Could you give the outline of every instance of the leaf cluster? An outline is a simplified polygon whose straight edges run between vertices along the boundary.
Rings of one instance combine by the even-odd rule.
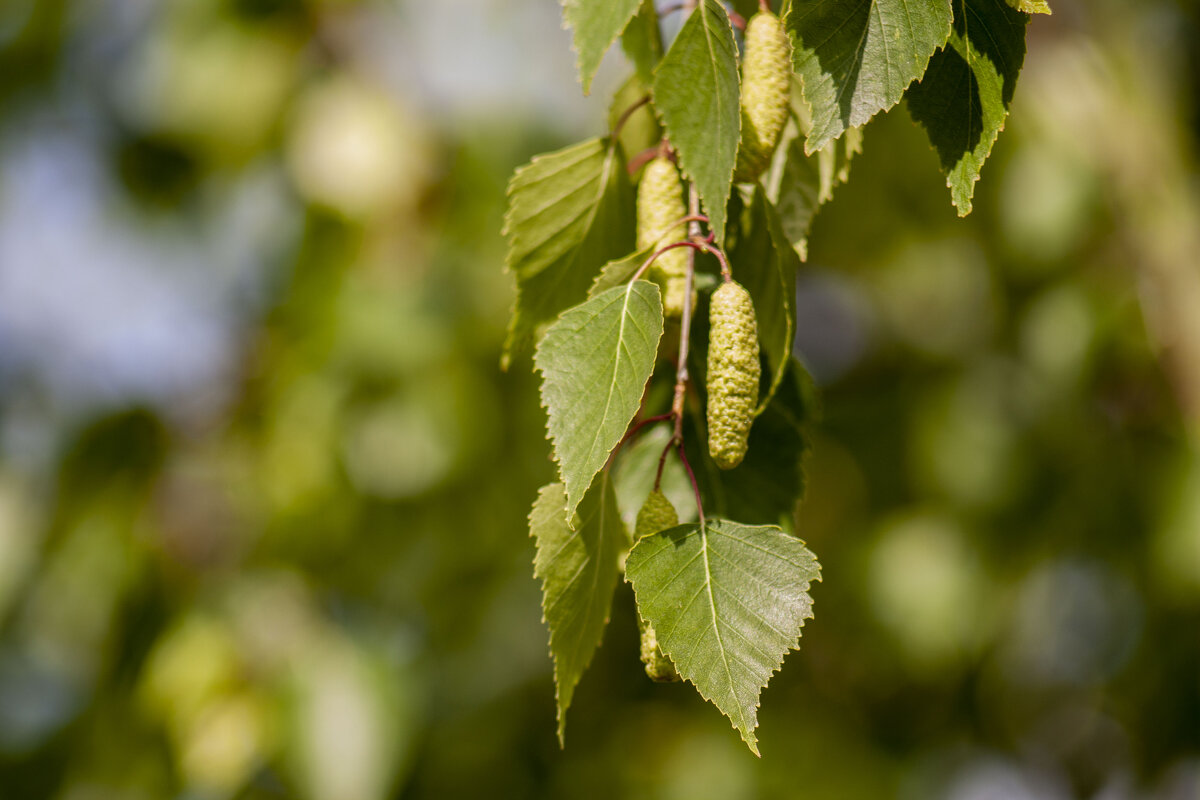
[[[751,184],[734,181],[744,117],[739,28],[760,5],[702,0],[691,3],[673,41],[665,45],[654,0],[563,0],[564,21],[572,30],[585,93],[604,55],[619,40],[633,71],[612,102],[609,134],[535,158],[512,177],[505,227],[518,293],[505,350],[505,365],[532,341],[559,479],[540,491],[530,518],[556,675],[560,740],[573,691],[600,643],[622,571],[632,586],[642,624],[654,627],[660,649],[683,676],[726,715],[755,754],[758,696],[812,614],[808,586],[821,575],[815,558],[790,531],[803,488],[804,425],[814,405],[807,375],[794,357],[796,274],[807,254],[807,239],[814,215],[848,177],[852,159],[862,148],[862,125],[907,98],[910,115],[928,132],[960,215],[969,214],[975,182],[1005,121],[1025,52],[1025,29],[1031,13],[1050,13],[1042,0],[784,0],[777,10],[791,47],[789,75],[775,86],[792,86],[785,124],[767,170]],[[642,277],[657,247],[636,248],[636,178],[647,157],[669,153],[690,188],[694,219],[683,245],[689,247],[688,287],[707,289],[718,280],[712,255],[719,256],[723,280],[737,279],[753,301],[763,370],[748,453],[738,467],[722,471],[706,457],[704,398],[707,292],[680,322],[664,318],[661,288]],[[672,451],[687,469],[696,508],[696,520],[631,541],[622,499],[657,492]],[[654,420],[674,428],[662,450],[621,446]],[[643,476],[646,486],[617,486],[621,474]]]

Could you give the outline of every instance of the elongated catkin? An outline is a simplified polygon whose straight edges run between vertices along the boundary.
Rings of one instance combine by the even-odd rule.
[[[713,293],[710,306],[710,327],[707,366],[707,413],[709,454],[720,469],[732,469],[742,461],[746,453],[749,434],[757,402],[761,372],[755,312],[751,297],[743,287],[735,282],[726,282]]]
[[[769,164],[788,115],[792,73],[790,40],[779,18],[769,12],[759,12],[751,18],[746,26],[741,95],[741,136],[734,179],[739,182],[755,181]]]

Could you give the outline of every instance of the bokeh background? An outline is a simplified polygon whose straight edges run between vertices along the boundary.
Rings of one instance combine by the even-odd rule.
[[[593,98],[581,97],[556,2],[537,0],[4,0],[0,5],[0,796],[6,800],[386,800],[390,798],[745,798],[1021,800],[1197,800],[1200,789],[1200,7],[1185,0],[1052,0],[1055,16],[1035,18],[1012,115],[980,182],[972,217],[956,219],[934,155],[902,105],[869,125],[849,182],[818,217],[800,284],[798,347],[822,391],[797,529],[824,563],[812,623],[763,696],[760,761],[691,687],[651,685],[639,665],[631,593],[622,585],[606,641],[575,697],[563,752],[554,738],[553,682],[525,518],[538,487],[553,475],[528,358],[501,374],[497,361],[513,293],[499,233],[507,175],[532,155],[604,130],[607,97],[629,71],[616,52],[605,63]]]

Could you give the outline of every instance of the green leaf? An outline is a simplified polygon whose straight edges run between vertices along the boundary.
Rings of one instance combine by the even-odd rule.
[[[535,366],[542,374],[541,399],[548,412],[548,429],[566,492],[565,511],[569,519],[638,410],[644,389],[653,371],[658,342],[663,332],[663,316],[659,287],[641,280],[605,291],[563,314],[549,329],[535,352]]]
[[[809,377],[801,364],[793,358],[774,398],[752,426],[746,455],[741,464],[731,470],[721,470],[708,458],[691,458],[706,511],[726,517],[735,517],[748,523],[777,524],[789,530],[793,527],[796,508],[803,496],[805,485],[803,458],[808,446],[804,425],[816,416],[815,394]],[[707,453],[702,415],[689,415],[684,428],[686,449],[689,454]]]
[[[793,63],[803,81],[805,102],[811,107],[813,124],[807,138],[806,153],[816,152],[847,129],[863,125],[879,111],[889,109],[899,101],[907,87],[922,75],[934,51],[945,43],[951,28],[951,0],[815,0],[793,4],[785,22],[793,38]]]
[[[588,297],[592,298],[612,288],[625,284],[657,249],[657,243],[619,259],[615,259],[605,264],[601,269],[588,292]]]
[[[638,78],[646,86],[653,84],[653,71],[663,56],[663,49],[658,16],[653,0],[642,0],[634,17],[626,27],[622,35],[622,48],[635,67]]]
[[[584,93],[590,93],[591,83],[604,55],[624,29],[638,8],[639,0],[563,0],[564,22],[573,29],[574,46],[578,56],[577,64]]]
[[[671,422],[651,426],[637,437],[636,442],[624,444],[611,472],[623,520],[631,526],[655,481],[660,456],[674,435]],[[671,452],[664,463],[660,489],[676,509],[681,521],[692,521],[697,518],[693,490],[680,460]]]
[[[633,586],[640,615],[655,629],[659,644],[675,665],[680,675],[691,683],[730,720],[754,754],[759,754],[755,732],[760,693],[789,650],[798,648],[803,621],[812,617],[812,602],[807,590],[811,582],[820,578],[820,568],[813,554],[797,539],[772,526],[750,526],[712,518],[705,524],[687,524],[641,539],[632,549],[626,564],[626,578]]]
[[[724,240],[726,212],[740,133],[739,86],[735,40],[727,12],[717,0],[703,0],[688,18],[656,71],[653,91],[655,106],[662,118],[671,143],[678,153],[680,165],[686,175],[695,183],[718,244]]]
[[[628,159],[659,143],[662,136],[662,130],[651,106],[646,104],[633,111],[626,120],[618,136],[624,156]],[[615,94],[609,108],[607,121],[610,130],[614,129],[622,115],[635,103],[649,94],[648,84],[644,83],[635,73],[622,86]]]
[[[762,393],[756,415],[762,415],[783,378],[791,360],[796,321],[795,314],[796,273],[800,265],[798,256],[784,234],[777,214],[760,186],[756,188],[750,206],[746,210],[737,245],[729,254],[735,279],[747,289],[754,303],[760,346],[770,368],[771,379],[766,391]]]
[[[924,78],[909,90],[908,107],[915,120],[923,125],[938,155],[959,216],[964,216],[971,211],[975,183],[996,139],[1003,128],[1025,53],[1025,30],[1029,16],[1013,9],[1003,0],[955,0],[956,19],[948,45],[934,57]]]
[[[618,582],[620,558],[630,545],[629,533],[620,518],[612,485],[606,473],[586,496],[571,526],[564,511],[565,491],[562,484],[554,483],[541,489],[529,517],[530,531],[536,542],[535,575],[542,583],[544,620],[550,629],[550,648],[555,667],[558,734],[560,745],[564,742],[566,712],[571,702],[574,690],[600,642],[610,614],[613,593]]]
[[[775,166],[765,178],[767,194],[777,210],[784,235],[792,245],[802,261],[807,260],[807,239],[813,219],[820,207],[831,200],[835,188],[848,180],[851,161],[862,149],[862,128],[850,128],[838,139],[830,142],[811,155],[804,151],[804,139],[811,126],[809,111],[799,98],[799,91],[793,91],[793,111],[797,119],[787,126],[781,140]]]
[[[518,294],[505,346],[502,364],[506,368],[512,356],[526,345],[539,327],[554,320],[560,312],[582,301],[601,265],[634,249],[634,196],[619,149],[608,138],[596,138],[553,153],[540,155],[516,171],[508,187],[509,204],[503,229],[510,242],[506,265],[516,274]]]
[[[1008,4],[1015,9],[1030,14],[1044,14],[1049,15],[1053,13],[1047,1],[1048,0],[1007,0]]]

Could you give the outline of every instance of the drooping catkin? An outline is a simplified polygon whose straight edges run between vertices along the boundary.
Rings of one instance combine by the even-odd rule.
[[[731,469],[740,464],[746,454],[749,434],[757,403],[761,371],[755,312],[751,297],[743,287],[735,282],[726,282],[713,293],[710,305],[710,325],[707,367],[707,413],[709,454],[720,469]]]
[[[788,115],[792,72],[790,39],[781,21],[772,13],[764,11],[755,14],[746,26],[741,95],[741,136],[734,179],[739,182],[755,181],[769,164]]]
[[[683,185],[675,166],[667,157],[659,156],[650,161],[646,166],[638,188],[637,203],[637,243],[639,250],[650,247],[659,248],[687,238],[686,224],[678,222],[687,214],[683,196]],[[687,248],[674,248],[658,257],[651,269],[651,278],[662,287],[664,298],[664,314],[669,318],[678,318],[682,313],[686,284]]]
[[[637,515],[635,526],[635,541],[641,538],[678,525],[679,521],[675,508],[660,490],[654,489],[647,498]],[[640,656],[645,666],[646,674],[656,682],[677,682],[681,679],[673,664],[658,644],[655,629],[638,615],[640,635]]]

